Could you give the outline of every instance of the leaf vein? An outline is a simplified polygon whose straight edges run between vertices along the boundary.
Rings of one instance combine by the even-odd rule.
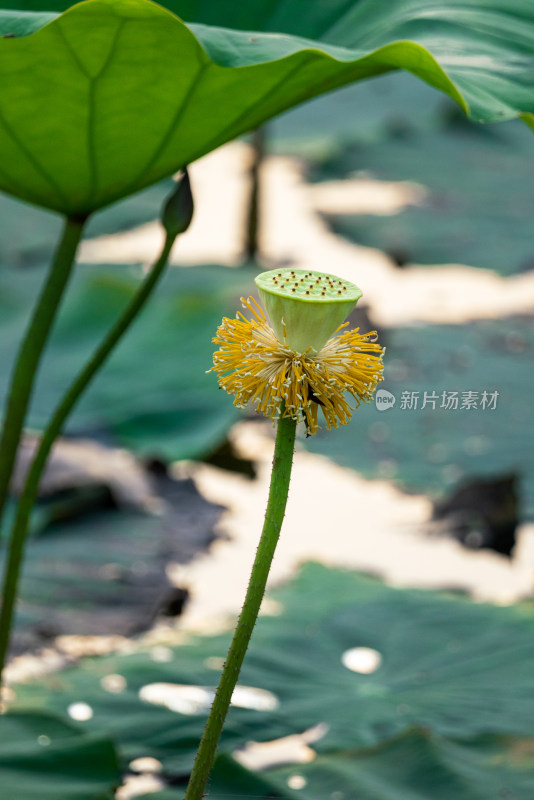
[[[88,80],[92,80],[90,74],[87,72],[83,63],[68,39],[63,29],[63,25],[61,23],[61,18],[59,18],[58,23],[55,28],[59,34],[65,47],[70,54],[73,60],[78,68]]]
[[[160,141],[152,155],[133,181],[127,189],[128,193],[132,192],[137,186],[141,186],[144,179],[167,145],[171,137],[176,131],[184,115],[191,98],[209,65],[208,63],[200,63],[197,71],[193,77],[189,86],[171,121],[165,134]]]
[[[0,122],[3,126],[5,130],[15,144],[19,148],[26,158],[34,168],[49,185],[53,190],[63,206],[68,208],[69,204],[67,199],[59,185],[56,181],[47,171],[31,151],[18,135],[8,122],[1,106],[0,107]]]
[[[214,147],[238,136],[239,134],[255,127],[254,122],[243,131],[240,127],[243,120],[250,116],[254,109],[263,104],[274,95],[278,92],[279,87],[284,84],[312,58],[301,59],[290,72],[285,74],[282,78],[273,85],[270,90],[259,98],[254,104],[250,105],[222,130],[205,145],[193,156],[189,159],[189,163],[191,163],[204,154],[211,151]],[[237,130],[232,136],[230,132]],[[290,101],[287,105],[294,105]],[[279,114],[285,109],[281,108]]]
[[[113,59],[114,54],[120,34],[126,24],[126,20],[121,20],[118,25],[105,61],[97,75],[90,79],[87,142],[90,176],[86,204],[92,207],[98,191],[99,180],[97,152],[96,147],[96,88],[97,84],[107,72]]]

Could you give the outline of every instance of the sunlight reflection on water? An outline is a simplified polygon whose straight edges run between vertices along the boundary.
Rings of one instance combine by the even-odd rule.
[[[90,720],[93,716],[93,710],[90,705],[84,702],[76,702],[69,705],[67,709],[68,715],[74,720],[80,722],[86,721]]]
[[[343,653],[341,660],[344,666],[350,670],[362,674],[370,674],[376,671],[380,666],[382,662],[382,657],[380,653],[372,648],[362,647],[356,647],[348,650]]]
[[[175,712],[189,715],[200,714],[209,710],[215,695],[215,688],[202,686],[173,684],[167,683],[154,683],[143,686],[139,692],[140,699],[157,705],[162,705]],[[278,698],[272,693],[266,690],[245,686],[236,686],[232,696],[232,706],[262,711],[276,710],[279,706]]]

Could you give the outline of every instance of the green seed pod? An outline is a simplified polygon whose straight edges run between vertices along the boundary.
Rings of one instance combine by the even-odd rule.
[[[332,275],[311,270],[291,270],[286,268],[264,272],[257,276],[255,280],[263,304],[278,339],[297,352],[303,353],[310,349],[317,352],[321,349],[354,308],[362,293],[356,285]]]
[[[168,235],[176,236],[185,232],[188,228],[192,220],[194,209],[194,203],[187,167],[177,181],[173,191],[166,201],[163,207],[161,221]]]

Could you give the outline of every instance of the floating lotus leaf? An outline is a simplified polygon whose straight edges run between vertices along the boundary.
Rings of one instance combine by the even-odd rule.
[[[308,764],[293,765],[264,773],[267,779],[277,783],[283,792],[289,784],[301,786],[307,800],[323,800],[328,797],[337,800],[445,800],[527,799],[534,793],[534,740],[515,740],[504,737],[482,737],[466,741],[447,741],[420,731],[413,731],[379,746],[352,751],[339,751],[322,755]]]
[[[533,736],[534,700],[530,691],[534,653],[534,618],[528,609],[494,607],[447,594],[393,589],[362,575],[308,563],[294,581],[274,594],[284,609],[280,615],[259,619],[240,677],[240,685],[263,690],[255,697],[241,697],[240,706],[231,708],[221,739],[221,752],[230,752],[250,740],[267,741],[325,724],[325,735],[313,745],[317,753],[326,754],[376,745],[415,728],[425,728],[434,735],[463,738],[489,734]],[[17,688],[18,703],[42,706],[63,714],[74,699],[88,703],[95,713],[85,724],[89,732],[107,731],[119,744],[125,761],[146,754],[161,760],[167,773],[184,774],[191,768],[211,698],[202,687],[215,687],[228,645],[228,635],[201,638],[187,645],[87,660],[70,669]],[[380,660],[370,672],[368,658],[360,672],[348,668],[347,653],[357,648],[376,651]],[[107,674],[123,676],[123,689],[116,694],[105,690]],[[150,689],[152,702],[143,687],[152,684],[179,684],[168,693]]]
[[[383,388],[395,395],[396,405],[385,412],[378,410],[374,402],[358,408],[358,423],[307,439],[307,448],[331,458],[344,466],[363,471],[370,476],[392,478],[411,490],[441,495],[469,477],[495,477],[514,473],[520,475],[523,519],[534,519],[534,430],[531,424],[534,372],[531,367],[534,349],[534,329],[530,317],[509,317],[502,320],[481,320],[462,325],[423,325],[388,329],[383,335],[387,348]],[[480,407],[483,391],[499,393],[495,409]],[[458,390],[458,410],[441,407],[444,391],[446,398]],[[461,409],[464,393],[476,391],[477,408]],[[410,397],[414,391],[418,409],[403,407],[403,397]],[[437,395],[436,407],[429,401],[423,409],[425,392]]]
[[[228,756],[222,754],[216,763],[209,784],[210,800],[227,800],[253,794],[256,798],[305,798],[311,800],[442,800],[522,800],[531,797],[534,792],[534,741],[530,739],[512,739],[505,737],[480,737],[470,740],[445,740],[416,729],[378,746],[353,750],[335,751],[320,755],[309,763],[288,765],[255,773],[246,770]],[[150,795],[144,795],[138,800],[182,800],[183,792],[173,787]]]
[[[280,782],[277,775],[275,783],[261,775],[245,768],[228,755],[222,754],[216,760],[211,772],[208,786],[210,800],[300,800],[300,795],[288,788],[278,788],[276,784]],[[185,789],[181,787],[171,786],[161,791],[140,796],[137,800],[183,800]]]
[[[2,796],[8,800],[101,800],[113,797],[113,789],[121,783],[116,752],[111,740],[100,736],[88,736],[81,730],[48,713],[38,712],[22,712],[3,715],[0,726],[0,783],[2,787]]]
[[[404,132],[399,136],[384,137],[379,141],[354,144],[323,160],[317,171],[319,178],[342,179],[361,169],[379,180],[394,181],[413,181],[424,186],[426,194],[423,200],[393,215],[343,214],[326,214],[327,218],[335,232],[363,246],[380,248],[401,264],[464,264],[493,270],[505,276],[533,269],[534,263],[534,243],[529,229],[534,202],[530,166],[534,157],[534,138],[530,130],[517,120],[498,126],[475,126],[462,120],[461,124],[444,126],[437,130]]]

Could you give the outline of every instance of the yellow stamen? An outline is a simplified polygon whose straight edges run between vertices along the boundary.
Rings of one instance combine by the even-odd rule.
[[[349,422],[353,409],[346,400],[347,392],[354,399],[356,407],[372,398],[378,384],[382,379],[384,350],[376,341],[376,331],[361,336],[358,329],[338,334],[348,323],[342,325],[318,353],[298,353],[279,341],[269,325],[262,309],[253,298],[242,298],[244,308],[250,312],[252,319],[248,319],[239,311],[235,319],[224,318],[213,341],[220,348],[215,352],[213,371],[217,372],[219,385],[235,398],[234,405],[244,407],[249,402],[254,403],[258,412],[274,420],[279,413],[281,402],[285,401],[285,415],[304,420],[308,435],[318,432],[318,410],[320,405],[328,429]]]

